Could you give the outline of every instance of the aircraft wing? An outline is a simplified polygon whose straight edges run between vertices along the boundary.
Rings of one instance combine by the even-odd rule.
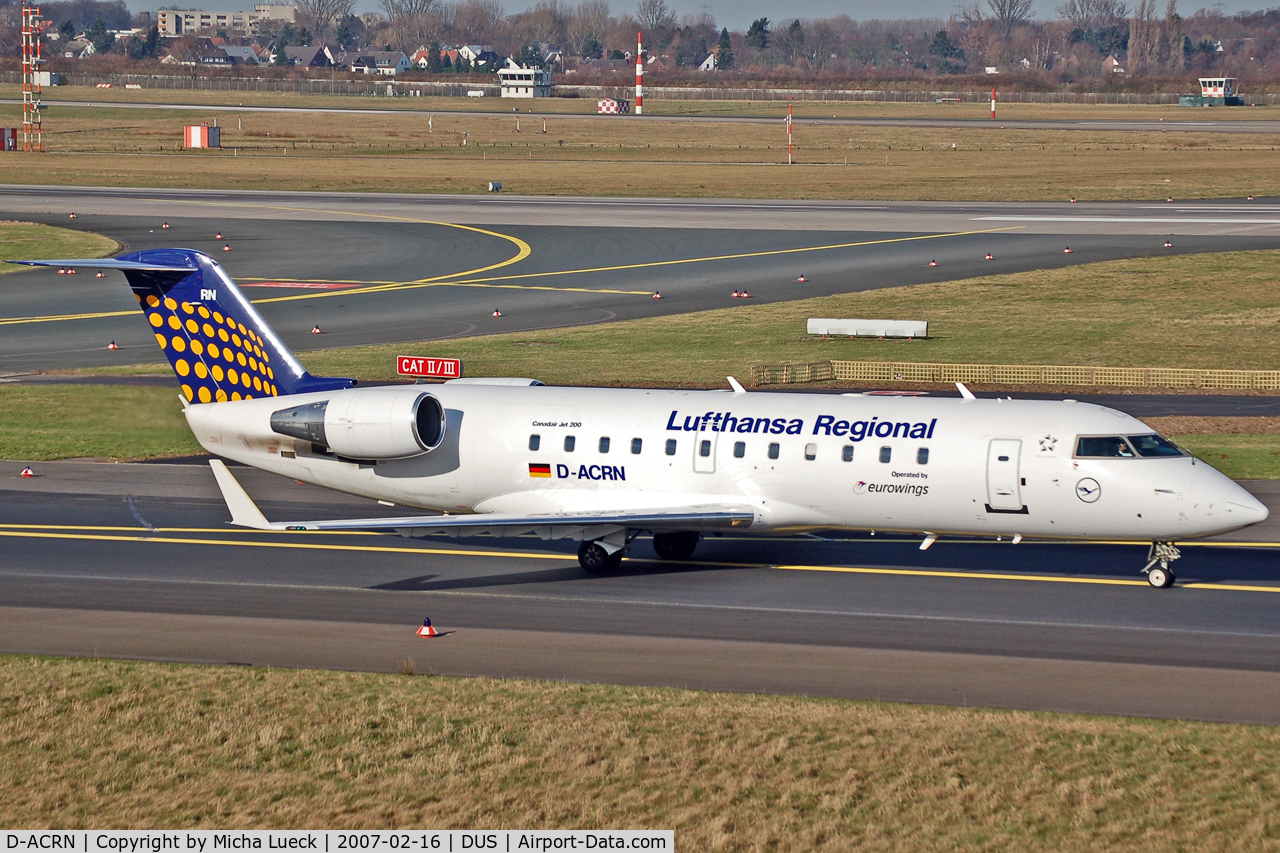
[[[269,522],[221,460],[213,459],[210,464],[232,517],[232,524],[259,530],[330,531],[352,530],[397,532],[404,536],[424,536],[435,531],[465,536],[486,533],[501,536],[513,536],[532,532],[545,539],[580,537],[583,533],[604,535],[619,528],[671,530],[708,530],[749,527],[754,520],[754,511],[747,506],[714,505],[632,510],[521,514],[507,513],[485,513],[305,521]]]

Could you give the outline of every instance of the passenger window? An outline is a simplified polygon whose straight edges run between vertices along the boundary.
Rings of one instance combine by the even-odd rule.
[[[779,458],[780,445],[777,443],[770,443],[768,447],[768,458],[775,460]]]
[[[677,441],[674,439],[667,439],[665,447],[665,455],[672,456],[676,454],[677,446]]]
[[[536,434],[532,434],[529,438],[529,442],[528,447],[530,451],[535,451],[539,450],[540,444],[540,435]]]
[[[609,452],[610,444],[610,437],[601,437],[599,441],[599,452],[603,454]]]
[[[711,453],[711,440],[701,440],[699,450],[699,455],[703,457],[709,457]]]
[[[564,442],[564,452],[574,452],[576,440],[574,436],[570,435],[565,437]]]
[[[850,445],[845,445],[842,450],[842,460],[845,462],[852,462],[854,455],[854,446]]]
[[[890,463],[892,450],[890,446],[881,446],[879,454],[879,461],[882,463]]]
[[[631,444],[631,454],[640,454],[642,449],[642,438],[633,438]]]
[[[1077,444],[1076,456],[1083,457],[1133,458],[1135,454],[1123,437],[1117,436],[1108,436],[1106,437],[1080,437]]]
[[[804,456],[806,460],[811,461],[816,460],[816,444],[810,443],[804,447]]]
[[[733,450],[733,456],[736,458],[743,458],[745,454],[745,442],[739,441],[740,442],[735,442]]]
[[[922,465],[928,464],[929,456],[929,449],[923,447],[918,449],[917,454],[917,464]]]

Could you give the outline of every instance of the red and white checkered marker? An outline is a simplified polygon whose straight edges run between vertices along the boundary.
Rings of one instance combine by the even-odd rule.
[[[433,638],[439,636],[437,631],[432,624],[430,618],[425,618],[422,626],[416,632],[417,636],[421,638]]]
[[[28,466],[23,469],[20,476],[24,478],[31,478],[35,476],[31,468]]]
[[[117,350],[118,346],[114,340],[112,340],[107,347],[108,350]]]
[[[496,318],[499,317],[503,316],[500,310],[496,309],[492,312],[491,316]]]

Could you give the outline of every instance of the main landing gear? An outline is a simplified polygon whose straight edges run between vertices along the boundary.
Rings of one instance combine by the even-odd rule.
[[[1147,574],[1149,585],[1158,588],[1165,588],[1172,587],[1177,577],[1168,564],[1180,558],[1180,551],[1172,543],[1164,542],[1153,542],[1148,553],[1149,561],[1142,571]]]
[[[581,542],[578,553],[578,559],[583,569],[590,573],[606,573],[615,571],[619,566],[629,544],[635,534],[629,531],[625,537],[620,536]],[[653,546],[658,556],[665,560],[683,560],[692,555],[700,540],[699,532],[680,531],[653,534]]]
[[[611,552],[599,541],[583,541],[580,546],[578,552],[578,557],[581,567],[589,573],[606,573],[615,571],[619,566],[624,554],[624,549],[618,549]]]

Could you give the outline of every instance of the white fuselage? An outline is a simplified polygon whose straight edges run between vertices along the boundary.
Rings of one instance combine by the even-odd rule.
[[[843,528],[942,533],[1171,540],[1222,533],[1264,520],[1268,509],[1214,468],[1186,456],[1154,458],[1081,458],[1074,455],[1078,436],[1127,436],[1153,433],[1137,419],[1111,409],[1076,402],[472,385],[447,384],[358,389],[363,394],[430,393],[446,409],[446,438],[432,451],[401,459],[364,462],[343,459],[271,430],[270,415],[288,406],[334,398],[348,391],[189,406],[185,413],[198,441],[212,453],[299,480],[397,504],[453,512],[546,512],[649,509],[720,504],[749,507],[756,513],[751,531]]]

